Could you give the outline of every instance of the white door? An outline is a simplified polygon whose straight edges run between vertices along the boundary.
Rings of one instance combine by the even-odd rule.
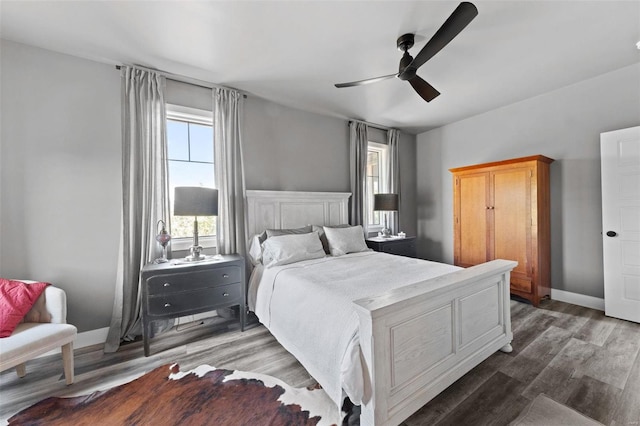
[[[605,303],[605,311],[606,315],[640,323],[640,126],[601,134],[601,161],[604,269]]]

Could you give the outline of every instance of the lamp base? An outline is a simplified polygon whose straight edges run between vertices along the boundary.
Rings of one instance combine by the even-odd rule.
[[[179,264],[192,263],[203,262],[220,261],[224,259],[222,255],[216,254],[218,255],[202,255],[197,259],[192,256],[188,256],[184,258],[177,259],[171,260],[172,264]]]
[[[162,245],[162,257],[155,259],[153,263],[157,264],[166,263],[170,261],[167,258],[166,243],[165,243],[163,244]]]
[[[186,261],[191,262],[201,261],[206,259],[205,255],[201,254],[203,247],[199,245],[192,245],[189,250],[191,254],[185,258]]]
[[[388,217],[386,212],[385,211],[384,217],[385,221],[384,226],[381,231],[382,237],[385,238],[391,238],[391,231],[388,226]]]

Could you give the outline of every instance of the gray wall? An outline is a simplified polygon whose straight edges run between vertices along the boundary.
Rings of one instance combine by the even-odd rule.
[[[0,275],[4,277],[40,280],[53,283],[66,291],[68,300],[68,321],[78,325],[81,331],[107,326],[112,312],[119,240],[121,191],[120,77],[113,67],[2,40],[1,51],[1,88],[2,94],[0,192],[1,205],[0,240]]]
[[[109,326],[112,311],[120,230],[121,176],[120,75],[112,66],[2,40],[0,55],[1,64],[0,215],[0,276],[48,281],[64,289],[68,298],[68,321],[76,325],[80,332]],[[245,104],[245,169],[248,189],[323,191],[349,191],[348,130],[347,121],[288,108],[250,95]],[[416,136],[402,134],[400,147],[403,196],[401,227],[410,235],[415,234]],[[167,87],[166,102],[203,109],[211,109],[211,90],[169,81]]]
[[[537,154],[545,155],[556,160],[551,166],[552,288],[600,298],[604,295],[603,282],[600,165],[600,132],[640,125],[640,63],[505,107],[470,118],[418,135],[417,148],[418,168],[417,172],[419,253],[421,257],[449,262],[453,262],[452,180],[449,168]]]
[[[349,155],[348,128],[345,120],[315,114],[289,108],[258,98],[250,96],[245,105],[244,157],[246,161],[245,172],[247,189],[264,190],[335,191],[350,192],[348,159]]]

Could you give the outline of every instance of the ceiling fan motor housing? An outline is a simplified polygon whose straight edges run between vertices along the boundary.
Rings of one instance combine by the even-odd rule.
[[[401,36],[397,39],[397,48],[401,51],[405,52],[411,48],[414,44],[414,34],[409,33]]]
[[[398,73],[398,78],[405,81],[415,77],[417,69],[413,68],[407,68],[409,64],[413,61],[413,57],[407,52],[414,44],[414,34],[409,33],[405,34],[398,38],[397,43],[398,49],[404,52],[403,56],[400,61]]]

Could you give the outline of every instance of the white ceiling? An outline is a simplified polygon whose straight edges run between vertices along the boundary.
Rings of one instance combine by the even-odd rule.
[[[443,94],[430,103],[424,102],[406,82],[394,79],[360,87],[337,89],[332,84],[396,73],[401,54],[396,48],[396,38],[405,33],[416,33],[416,44],[410,52],[415,55],[457,6],[457,1],[51,1],[22,1],[0,0],[1,38],[111,64],[136,64],[236,88],[291,107],[334,116],[359,119],[416,133],[506,105],[639,62],[640,52],[635,45],[640,39],[640,1],[474,1],[480,14],[461,34],[419,70],[419,74]]]

